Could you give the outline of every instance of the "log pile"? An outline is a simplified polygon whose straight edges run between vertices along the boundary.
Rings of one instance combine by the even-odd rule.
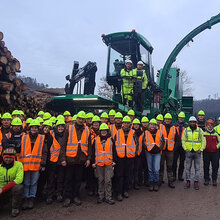
[[[7,111],[11,112],[15,109],[23,110],[27,117],[35,117],[40,110],[45,110],[45,106],[47,102],[49,102],[54,94],[47,92],[33,90],[28,88],[26,84],[24,84],[22,80],[16,77],[16,73],[20,73],[20,63],[17,59],[13,57],[11,53],[5,45],[3,38],[4,37],[2,32],[0,32],[0,113],[3,113]]]

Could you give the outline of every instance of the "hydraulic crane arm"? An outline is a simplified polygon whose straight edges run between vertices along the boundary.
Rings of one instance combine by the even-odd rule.
[[[163,88],[162,100],[162,104],[165,104],[167,101],[168,96],[169,98],[169,88],[168,90],[169,82],[169,78],[168,74],[170,69],[172,65],[176,60],[176,58],[179,53],[183,48],[185,45],[191,41],[193,42],[193,38],[199,34],[200,33],[207,29],[211,29],[212,26],[220,22],[220,12],[219,14],[213,17],[211,17],[211,19],[202,24],[193,30],[182,39],[176,46],[171,53],[166,61],[164,66],[160,74],[161,74],[160,86],[159,84],[159,86]]]

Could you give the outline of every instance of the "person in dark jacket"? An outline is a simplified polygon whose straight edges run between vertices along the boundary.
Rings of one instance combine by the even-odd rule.
[[[206,139],[206,146],[203,152],[204,172],[204,181],[205,179],[204,185],[209,185],[210,179],[209,170],[210,164],[211,162],[212,170],[212,180],[213,186],[217,186],[217,180],[219,165],[219,155],[220,141],[220,137],[216,131],[214,129],[214,122],[212,119],[208,119],[206,123],[206,131],[204,132],[204,136]]]
[[[201,109],[198,113],[198,117],[197,120],[199,129],[200,127],[203,131],[207,130],[205,128],[205,112],[202,110]]]
[[[187,123],[184,122],[185,118],[185,114],[184,112],[180,112],[178,115],[178,120],[175,125],[177,133],[178,133],[178,141],[175,142],[174,153],[173,166],[172,164],[173,172],[173,179],[175,182],[177,175],[177,166],[178,168],[178,180],[180,181],[184,181],[183,175],[184,169],[185,156],[185,152],[182,146],[182,140],[181,142],[182,136],[182,135],[186,127],[187,127]],[[178,163],[178,158],[179,160],[179,166]]]
[[[61,165],[60,156],[60,144],[62,140],[65,130],[65,121],[59,119],[56,123],[56,127],[55,131],[51,131],[51,135],[53,139],[53,142],[49,150],[48,148],[48,153],[49,157],[47,163],[47,201],[46,199],[47,204],[51,204],[53,201],[54,196],[58,202],[62,202],[63,200],[63,192],[65,173],[65,167]]]
[[[74,125],[69,125],[64,134],[64,136],[61,142],[61,158],[60,158],[62,166],[66,166],[66,171],[64,187],[64,207],[69,207],[71,202],[72,197],[75,204],[77,205],[81,205],[80,197],[80,188],[82,180],[83,174],[83,170],[84,166],[88,167],[90,165],[91,155],[91,147],[89,144],[89,130],[84,125],[85,113],[81,110],[77,115],[76,121]]]

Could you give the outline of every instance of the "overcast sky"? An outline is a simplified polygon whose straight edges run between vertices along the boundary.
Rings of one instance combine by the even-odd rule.
[[[96,61],[98,66],[97,79],[106,74],[106,66],[107,48],[101,40],[101,33],[106,34],[121,31],[130,31],[134,29],[143,35],[150,41],[154,48],[152,59],[155,70],[162,68],[167,58],[177,43],[194,28],[201,24],[220,12],[220,0],[205,1],[197,0],[130,0],[122,1],[118,0],[104,1],[94,0],[86,1],[64,0],[60,1],[54,0],[1,0],[0,26],[0,30],[4,33],[6,45],[12,53],[21,63],[22,75],[34,77],[40,82],[47,83],[51,87],[64,87],[66,82],[65,76],[71,73],[74,60],[78,60],[81,66],[85,65],[87,61]],[[185,47],[178,56],[175,64],[179,66],[182,70],[186,70],[192,79],[194,90],[193,94],[196,99],[206,98],[210,95],[218,93],[220,97],[220,51],[220,23],[205,31],[196,37],[189,47]]]

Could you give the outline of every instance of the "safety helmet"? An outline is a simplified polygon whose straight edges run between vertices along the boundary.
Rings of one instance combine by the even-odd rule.
[[[163,121],[163,119],[164,119],[162,114],[158,114],[156,118],[158,120]]]
[[[40,117],[38,117],[35,119],[39,121],[39,123],[43,123],[45,121]]]
[[[141,123],[149,122],[149,120],[145,115],[143,118],[142,116]]]
[[[100,122],[101,121],[99,117],[100,116],[95,115],[92,119],[92,122]]]
[[[125,64],[129,63],[133,64],[134,63],[130,60],[125,60]]]
[[[185,113],[184,112],[180,112],[178,115],[179,118],[185,118]]]
[[[44,111],[39,111],[37,115],[38,116],[44,115]]]
[[[65,111],[63,114],[63,116],[71,116],[71,113],[69,111]]]
[[[2,119],[12,119],[12,117],[10,113],[7,112],[2,115]]]
[[[77,117],[77,115],[75,115],[72,117],[72,121],[76,121]]]
[[[16,156],[16,150],[14,148],[10,147],[5,149],[4,149],[2,153],[2,156],[11,155],[12,156]]]
[[[95,117],[94,116],[94,114],[90,112],[88,113],[87,113],[85,117],[87,119]]]
[[[170,113],[166,113],[164,117],[164,119],[172,119],[172,115]]]
[[[46,126],[52,127],[53,125],[52,126],[52,121],[48,120],[47,120],[43,122],[43,125]]]
[[[85,117],[86,115],[84,111],[81,111],[77,113],[77,118],[81,118],[85,119]]]
[[[189,122],[193,122],[191,121],[197,122],[197,119],[193,116],[192,116],[189,118]]]
[[[109,116],[115,116],[116,112],[114,109],[111,109],[109,112]]]
[[[22,110],[18,110],[18,114],[21,115],[25,116],[24,115],[24,112]]]
[[[100,117],[101,118],[109,118],[108,114],[105,112],[103,112]]]
[[[143,65],[145,64],[141,61],[138,61],[137,65]]]
[[[49,119],[52,123],[56,123],[56,119],[57,120],[55,116],[53,116]]]
[[[155,120],[154,118],[150,120],[149,124],[157,124],[156,118]]]
[[[11,123],[12,126],[22,126],[22,122],[20,118],[17,117],[13,119]]]
[[[56,126],[61,125],[65,125],[65,121],[61,119],[59,119],[58,121],[57,119]]]
[[[99,130],[108,130],[109,128],[107,124],[106,123],[102,123],[99,128]]]
[[[60,120],[65,120],[64,116],[62,115],[58,115],[56,119],[58,120],[62,119]]]
[[[43,116],[43,120],[47,120],[51,118],[51,114],[49,112],[45,112]]]
[[[14,110],[11,115],[13,116],[14,115],[19,115],[19,111],[18,110]]]
[[[140,120],[136,118],[133,120],[133,124],[140,124]]]
[[[128,115],[136,116],[135,115],[135,114],[134,110],[130,109],[127,114]]]
[[[200,115],[205,116],[205,112],[202,110],[201,109],[198,113],[198,115]]]
[[[30,122],[30,127],[33,126],[40,126],[40,124],[39,120],[35,119]]]
[[[117,112],[115,115],[115,118],[123,118],[123,116],[121,112]]]
[[[122,121],[122,122],[126,122],[131,123],[131,120],[129,116],[125,116]]]
[[[26,121],[26,124],[30,124],[30,123],[33,119],[32,118],[28,118]]]

